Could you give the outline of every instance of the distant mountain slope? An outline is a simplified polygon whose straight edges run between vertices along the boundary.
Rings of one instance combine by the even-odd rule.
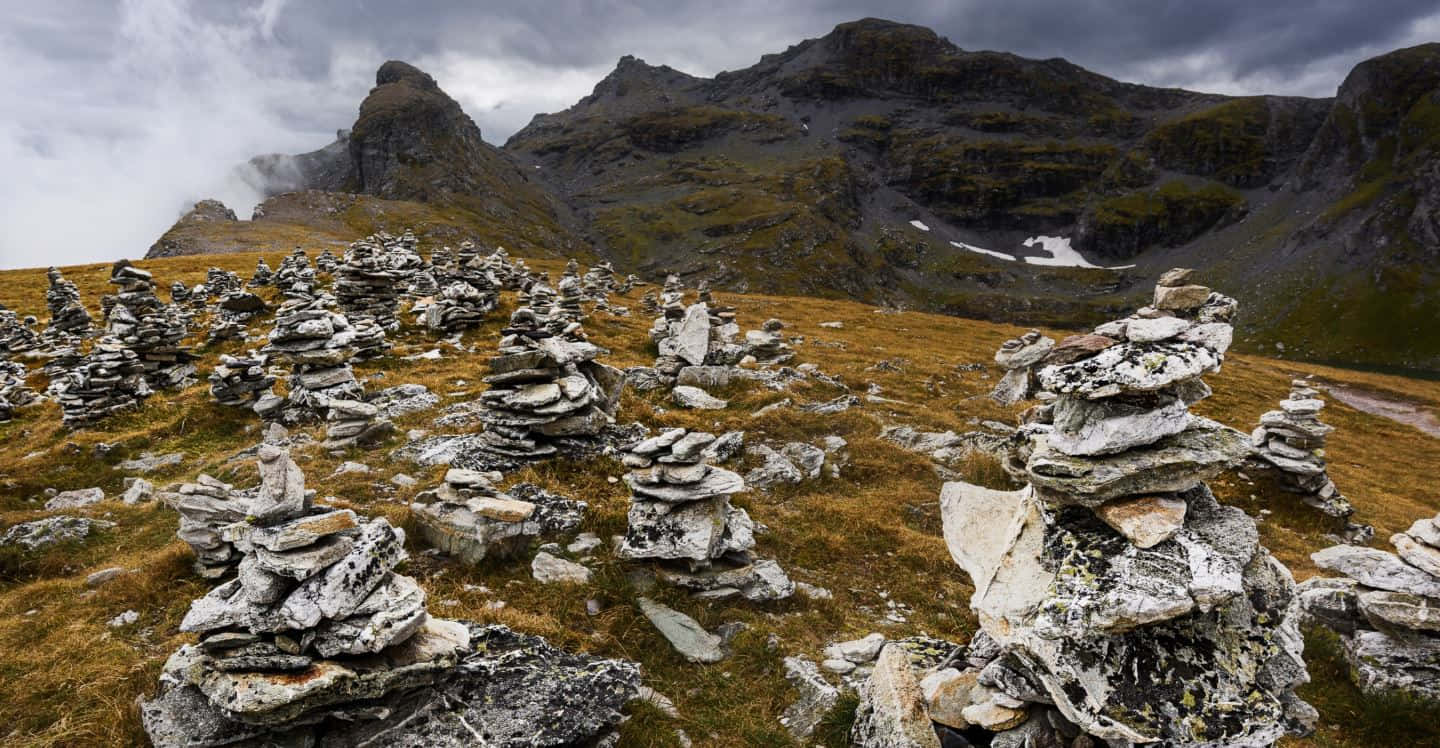
[[[1440,371],[1440,293],[1433,268],[1440,257],[1439,44],[1398,51],[1357,65],[1334,99],[1224,96],[1118,82],[1060,59],[1032,60],[1005,53],[962,50],[925,28],[866,18],[763,58],[751,67],[705,79],[627,56],[584,98],[563,112],[539,115],[498,150],[480,140],[478,128],[429,76],[402,62],[385,63],[353,129],[324,149],[294,158],[264,157],[251,164],[285,188],[339,191],[430,207],[398,212],[415,218],[439,212],[457,228],[440,231],[550,254],[603,254],[625,271],[685,274],[737,290],[845,297],[971,316],[1077,327],[1109,317],[1147,291],[1159,271],[1182,263],[1205,268],[1218,287],[1238,290],[1249,333],[1240,348],[1336,362]],[[364,215],[397,215],[390,203]],[[304,211],[288,210],[288,220],[304,225]],[[291,207],[325,201],[286,199]]]

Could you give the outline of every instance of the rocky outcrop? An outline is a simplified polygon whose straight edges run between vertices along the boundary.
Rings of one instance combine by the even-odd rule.
[[[523,552],[532,540],[543,534],[570,532],[579,527],[588,505],[548,493],[531,484],[520,484],[510,493],[502,493],[494,485],[501,475],[461,469],[449,469],[439,487],[417,494],[411,507],[421,534],[431,545],[467,563],[477,564],[488,558],[512,558]]]
[[[1039,388],[1034,375],[1038,365],[1054,349],[1055,341],[1036,330],[1032,330],[1018,338],[1007,340],[995,354],[995,360],[1006,372],[989,396],[1001,405],[1010,406],[1030,398]]]

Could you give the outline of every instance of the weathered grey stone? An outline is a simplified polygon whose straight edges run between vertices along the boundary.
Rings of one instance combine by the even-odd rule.
[[[1152,444],[1165,437],[1180,433],[1190,426],[1191,419],[1186,402],[1177,397],[1161,395],[1157,397],[1145,396],[1135,399],[1119,397],[1094,400],[1064,395],[1056,400],[1053,411],[1054,432],[1046,440],[1051,447],[1065,454],[1079,456],[1117,453],[1136,447]]]
[[[793,737],[802,741],[811,737],[819,723],[838,701],[840,692],[822,677],[813,662],[799,657],[788,657],[784,659],[785,677],[798,693],[798,698],[782,714],[781,721]]]
[[[583,565],[563,559],[543,551],[536,555],[532,561],[531,568],[533,578],[542,583],[588,584],[591,577],[591,571]]]
[[[861,702],[856,712],[856,719],[850,734],[852,744],[866,748],[941,748],[926,711],[924,696],[911,666],[909,654],[902,647],[891,645],[883,649],[869,678],[860,689]]]
[[[713,410],[723,409],[728,406],[728,402],[722,399],[713,396],[696,386],[676,386],[672,391],[672,399],[678,407],[690,409]]]
[[[1440,580],[1406,563],[1393,554],[1376,549],[1342,545],[1333,546],[1311,554],[1311,559],[1318,567],[1346,575],[1369,587],[1396,592],[1414,594],[1426,597],[1440,597]]]
[[[647,598],[642,597],[637,600],[641,611],[671,645],[688,661],[698,663],[715,663],[725,658],[721,638],[704,630],[694,619]]]

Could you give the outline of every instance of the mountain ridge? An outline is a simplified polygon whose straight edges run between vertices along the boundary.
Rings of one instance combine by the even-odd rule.
[[[962,50],[927,28],[864,18],[764,57],[750,67],[703,78],[627,55],[584,97],[564,111],[537,115],[502,147],[415,148],[423,137],[468,129],[422,125],[430,97],[441,97],[469,120],[429,76],[406,64],[403,77],[435,85],[387,110],[392,118],[350,132],[347,153],[353,168],[344,184],[318,177],[300,187],[376,195],[459,212],[460,229],[490,243],[524,241],[546,253],[603,255],[622,269],[655,276],[672,272],[742,291],[845,297],[975,317],[1083,327],[1135,301],[1155,273],[1180,263],[1205,267],[1237,294],[1255,324],[1240,348],[1340,363],[1440,370],[1440,336],[1419,322],[1440,308],[1432,266],[1440,250],[1434,206],[1440,198],[1436,44],[1401,50],[1360,63],[1332,98],[1218,95],[1117,81],[1059,58],[1034,60],[1003,52]],[[1061,237],[1095,265],[1135,265],[1121,271],[1049,266],[1039,236]],[[396,190],[357,182],[353,163],[377,163]],[[378,80],[366,104],[394,82]]]

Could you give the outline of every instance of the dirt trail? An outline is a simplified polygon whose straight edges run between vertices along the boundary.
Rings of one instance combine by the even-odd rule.
[[[1431,410],[1417,403],[1374,391],[1344,385],[1325,383],[1322,387],[1336,399],[1356,409],[1414,427],[1433,437],[1440,438],[1440,418]]]

